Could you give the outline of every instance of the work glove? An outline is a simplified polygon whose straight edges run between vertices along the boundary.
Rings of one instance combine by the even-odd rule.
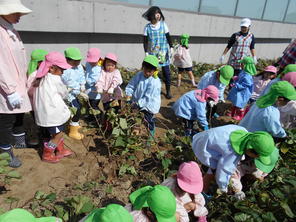
[[[85,90],[85,86],[83,85],[81,85],[80,90],[82,92],[86,91]]]
[[[209,106],[212,108],[217,104],[212,100],[208,102]]]
[[[253,58],[255,65],[258,63],[257,58],[256,56],[253,56]]]
[[[83,98],[87,100],[89,99],[88,95],[86,93],[82,92],[81,91],[79,95]]]
[[[242,191],[238,191],[240,192],[236,192],[234,195],[235,198],[239,200],[241,200],[245,199],[246,196],[244,192]]]
[[[8,100],[10,104],[13,109],[17,108],[21,108],[20,107],[23,101],[23,98],[16,92],[13,93],[7,96]]]
[[[225,57],[226,56],[222,55],[219,60],[220,63],[222,64],[224,61]]]
[[[107,92],[109,94],[113,94],[114,92],[114,88],[109,88]]]
[[[98,88],[97,93],[102,94],[103,93],[103,89],[99,89]]]

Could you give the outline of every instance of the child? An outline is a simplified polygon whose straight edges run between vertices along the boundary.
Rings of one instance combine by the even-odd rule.
[[[174,103],[173,108],[175,115],[182,118],[185,125],[185,136],[192,136],[193,124],[197,119],[203,130],[208,130],[209,128],[208,122],[206,116],[206,103],[210,101],[217,102],[219,93],[217,88],[211,84],[207,88],[200,90],[199,89],[188,92],[182,96]]]
[[[199,161],[206,167],[205,171],[206,173],[203,179],[204,183],[204,192],[208,191],[210,181],[216,177],[216,182],[221,192],[227,192],[227,189],[231,175],[234,173],[238,163],[241,159],[244,153],[252,158],[258,158],[263,164],[270,164],[270,155],[275,148],[275,145],[272,137],[267,132],[259,131],[252,133],[250,133],[243,127],[235,125],[226,125],[224,126],[216,127],[197,134],[193,137],[192,148]]]
[[[136,103],[144,114],[145,121],[148,123],[148,127],[150,131],[150,135],[153,137],[155,133],[155,120],[154,115],[159,112],[160,107],[161,103],[161,83],[155,72],[157,72],[158,60],[155,56],[151,55],[147,55],[144,59],[142,65],[142,71],[138,72],[129,82],[125,90],[127,98],[127,100],[131,100],[132,103]]]
[[[79,140],[82,140],[85,136],[78,131],[80,127],[79,122],[81,115],[81,105],[78,99],[78,95],[85,90],[85,75],[83,66],[80,63],[82,57],[79,49],[73,47],[71,48],[67,48],[64,52],[66,58],[68,63],[72,67],[66,70],[65,70],[62,76],[62,80],[67,87],[69,92],[67,99],[71,107],[76,108],[76,113],[72,118],[70,122],[69,137]]]
[[[97,93],[96,87],[95,85],[101,75],[101,70],[102,70],[101,66],[97,65],[101,57],[100,54],[100,50],[96,48],[90,48],[87,53],[86,73],[86,86],[85,84],[86,91],[88,95],[91,108],[96,109],[94,110],[99,110],[99,106],[101,95]]]
[[[122,93],[120,86],[123,82],[120,71],[116,67],[118,60],[116,55],[112,53],[108,53],[105,57],[103,64],[103,69],[101,73],[100,77],[97,82],[96,85],[97,92],[101,94],[101,98],[103,105],[105,111],[109,110],[112,106],[114,108],[116,112],[118,112],[120,108],[121,105]]]
[[[185,71],[189,73],[188,74],[191,80],[193,86],[196,86],[193,73],[192,70],[192,60],[190,55],[188,41],[189,43],[189,35],[187,34],[182,34],[180,40],[180,45],[178,45],[176,51],[174,55],[174,64],[178,69],[178,78],[177,87],[180,87],[181,83],[182,75]]]
[[[170,177],[163,182],[162,185],[169,187],[175,196],[177,205],[177,211],[180,216],[180,221],[185,222],[189,222],[189,218],[188,213],[193,212],[195,217],[198,217],[198,222],[206,222],[206,216],[208,212],[205,206],[205,199],[201,193],[203,186],[202,174],[198,165],[196,162],[191,161],[189,162],[185,162],[180,165],[177,175]]]
[[[249,57],[244,57],[244,59],[239,61],[243,64],[243,69],[239,74],[237,78],[234,82],[230,91],[227,99],[231,101],[233,105],[230,115],[233,119],[238,120],[238,121],[242,119],[244,115],[244,108],[247,104],[252,94],[253,90],[253,80],[252,75],[256,75],[256,69],[253,58]]]
[[[280,81],[273,84],[267,94],[263,96],[261,96],[251,108],[244,118],[240,121],[239,125],[246,128],[249,132],[260,131],[264,131],[269,132],[272,136],[280,138],[286,137],[286,132],[282,127],[280,121],[280,113],[277,107],[285,106],[290,100],[296,100],[296,93],[295,89],[289,82],[285,81]]]
[[[64,101],[68,93],[66,87],[61,80],[61,76],[64,70],[71,67],[61,53],[57,52],[52,52],[45,56],[45,61],[42,62],[37,72],[34,84],[36,87],[33,98],[33,106],[36,124],[41,127],[45,127],[51,135],[51,138],[49,142],[45,142],[43,150],[42,160],[47,162],[54,163],[58,162],[62,157],[71,155],[73,153],[69,150],[64,148],[63,143],[63,132],[65,127],[65,123],[70,119],[70,111]],[[55,150],[57,150],[57,155],[54,154]]]
[[[163,221],[170,222],[174,222],[179,221],[177,217],[178,217],[178,213],[176,213],[176,200],[173,194],[168,187],[160,185],[153,186],[155,187],[147,186],[143,187],[137,190],[130,194],[129,198],[132,204],[132,209],[128,209],[133,217],[135,222],[153,222],[157,221],[161,222]]]
[[[246,156],[246,160],[240,161],[235,172],[231,177],[230,182],[230,186],[233,191],[234,191],[234,195],[237,199],[241,200],[245,198],[245,194],[242,190],[242,186],[241,179],[242,177],[248,174],[261,181],[263,181],[266,176],[273,170],[279,158],[279,151],[276,147],[270,156],[271,162],[270,164],[266,164],[262,163],[258,158],[254,160]]]
[[[255,101],[259,98],[259,96],[264,89],[270,81],[276,77],[277,69],[276,67],[272,66],[267,66],[264,70],[264,71],[253,77],[254,90],[253,91],[250,101],[251,103]]]
[[[150,22],[145,26],[144,33],[144,50],[147,56],[149,54],[155,55],[159,59],[159,63],[162,68],[162,71],[164,78],[166,89],[166,96],[167,100],[172,98],[170,88],[171,84],[170,61],[170,51],[172,51],[173,46],[169,32],[169,30],[164,20],[165,20],[160,8],[156,6],[151,6],[142,16]],[[170,46],[171,50],[168,50]]]
[[[79,221],[80,222],[112,222],[110,221],[119,222],[133,222],[133,218],[131,214],[123,207],[121,205],[115,204],[109,204],[109,205],[103,208],[97,209],[92,210],[86,217]]]

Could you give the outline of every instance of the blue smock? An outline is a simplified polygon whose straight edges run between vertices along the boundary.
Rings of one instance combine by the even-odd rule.
[[[101,95],[97,93],[96,84],[101,74],[101,70],[102,70],[101,66],[92,66],[88,63],[86,63],[86,83],[85,88],[87,93],[89,97],[89,99],[95,100],[99,100],[101,97]]]
[[[132,97],[131,101],[137,103],[141,110],[145,110],[153,114],[155,114],[159,112],[161,104],[161,82],[159,78],[153,78],[155,77],[151,76],[148,78],[145,77],[143,72],[141,71],[140,71],[131,79],[125,89],[126,95],[128,96],[132,96]]]
[[[234,86],[232,87],[230,91],[227,99],[231,101],[233,105],[242,109],[243,108],[246,106],[253,92],[253,80],[252,76],[243,70],[239,73],[238,79],[234,82]]]
[[[220,189],[226,190],[231,176],[233,174],[238,164],[241,159],[242,155],[237,154],[232,147],[230,141],[230,135],[233,131],[240,130],[248,131],[243,127],[235,125],[224,125],[226,126],[217,127],[204,131],[193,136],[192,148],[195,154],[198,159],[202,164],[207,166],[212,169],[216,169],[216,181]]]
[[[196,98],[194,94],[195,90],[193,90],[186,93],[179,98],[174,104],[172,108],[174,111],[176,116],[181,117],[188,120],[198,120],[198,121],[202,127],[208,126],[208,122],[206,116],[206,102],[201,102]]]
[[[206,73],[205,73],[201,78],[197,86],[198,89],[204,89],[208,87],[209,85],[213,85],[216,86],[219,91],[219,100],[224,100],[224,93],[226,85],[225,85],[222,83],[220,81],[217,77],[216,71],[210,71]]]
[[[246,128],[249,132],[261,131],[265,131],[271,134],[272,136],[281,138],[286,137],[286,135],[285,131],[282,127],[280,121],[280,113],[277,107],[273,106],[271,106],[264,108],[260,108],[255,104],[254,103],[244,118],[240,121],[239,125]]]
[[[62,76],[61,76],[63,83],[68,87],[66,88],[71,89],[73,90],[69,91],[68,96],[67,98],[68,102],[72,102],[72,100],[76,99],[77,95],[81,92],[80,88],[85,85],[85,73],[82,65],[80,64],[79,66],[75,67],[73,67],[64,71]]]

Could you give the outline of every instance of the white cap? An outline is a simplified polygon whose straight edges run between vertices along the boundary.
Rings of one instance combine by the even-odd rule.
[[[31,10],[24,6],[21,2],[21,0],[0,0],[0,15],[7,15],[15,13],[20,13],[24,15],[32,12]]]
[[[241,20],[240,26],[243,27],[241,26],[245,27],[249,27],[251,24],[251,20],[249,18],[245,18]]]

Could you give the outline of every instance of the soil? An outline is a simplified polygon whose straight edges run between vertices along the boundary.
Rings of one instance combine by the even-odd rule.
[[[23,164],[17,171],[22,175],[22,179],[12,179],[9,184],[5,186],[6,191],[0,192],[0,208],[6,210],[17,207],[27,207],[37,191],[42,191],[46,193],[56,193],[59,198],[70,197],[77,194],[87,194],[93,197],[93,200],[98,207],[104,205],[104,202],[110,198],[115,198],[120,201],[127,203],[130,192],[141,185],[157,183],[161,182],[160,179],[153,175],[153,171],[146,170],[135,176],[127,174],[119,178],[116,176],[118,167],[115,160],[110,162],[106,155],[106,151],[104,144],[96,134],[93,128],[82,127],[82,131],[86,137],[82,141],[78,141],[65,136],[65,146],[71,149],[74,153],[72,156],[64,158],[58,163],[54,164],[43,162],[40,158],[41,148],[37,148],[15,149],[15,153],[21,160]],[[180,125],[170,106],[185,92],[195,89],[188,82],[182,82],[182,86],[178,88],[173,85],[172,90],[173,99],[167,100],[162,94],[162,106],[158,115],[157,113],[156,132],[156,138],[161,138],[168,129],[173,129]],[[36,134],[37,129],[30,115],[26,115],[25,125],[32,135]],[[212,125],[220,125],[233,122],[228,117],[222,116],[212,121]],[[95,189],[89,190],[81,188],[82,184],[91,181],[99,182]],[[223,115],[230,104],[221,104],[218,108],[218,114]],[[144,160],[143,152],[139,152],[135,155],[139,162]],[[13,197],[19,199],[11,204],[6,200]],[[165,149],[165,147],[160,148]]]

